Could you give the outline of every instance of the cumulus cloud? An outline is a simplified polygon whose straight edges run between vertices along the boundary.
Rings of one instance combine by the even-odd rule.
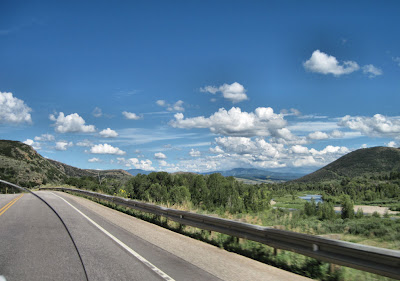
[[[153,166],[152,165],[152,161],[148,159],[144,160],[140,160],[136,158],[131,158],[127,159],[123,158],[117,158],[118,164],[123,165],[127,167],[132,167],[132,166],[137,169],[148,170],[146,171],[151,171],[155,170]]]
[[[93,145],[92,142],[86,139],[85,140],[77,142],[76,145],[82,147],[91,147]]]
[[[306,157],[299,158],[294,160],[293,162],[293,166],[298,167],[311,166],[315,166],[317,165],[317,161],[315,160],[313,156],[304,156]]]
[[[197,150],[192,148],[189,153],[190,156],[195,157],[200,157],[201,155],[200,151]]]
[[[109,128],[103,130],[98,134],[102,137],[107,138],[114,138],[118,136],[118,133],[115,131]]]
[[[66,151],[68,147],[74,146],[72,142],[62,141],[58,141],[60,142],[56,142],[55,149],[61,151]]]
[[[360,69],[359,65],[353,61],[344,61],[343,64],[339,64],[338,60],[334,57],[322,52],[319,50],[315,50],[309,60],[303,63],[304,68],[309,71],[317,73],[326,74],[332,74],[335,76],[339,76],[345,74],[349,74]]]
[[[37,150],[41,149],[41,144],[38,142],[36,142],[31,139],[28,139],[23,142],[23,143],[28,145],[35,149],[36,150]]]
[[[328,134],[325,133],[320,131],[315,131],[317,132],[310,133],[308,136],[309,139],[314,140],[320,140],[327,139],[329,138]]]
[[[169,111],[176,111],[181,112],[179,111],[184,111],[183,104],[184,102],[182,100],[178,100],[177,102],[172,105],[168,106],[167,109]]]
[[[95,108],[92,113],[93,116],[99,118],[97,117],[101,117],[103,115],[102,111],[99,107],[95,107]]]
[[[332,154],[343,155],[349,153],[350,151],[347,147],[339,146],[335,146],[329,145],[324,148],[324,149],[319,151],[312,148],[311,150],[310,148],[310,153],[315,156],[316,155],[323,155]]]
[[[371,64],[363,66],[363,72],[364,74],[368,74],[370,78],[372,78],[383,74],[383,71],[380,69],[376,67]]]
[[[400,57],[393,57],[392,60],[397,63],[398,63],[398,66],[400,66]]]
[[[291,147],[291,151],[296,154],[305,154],[309,153],[309,152],[308,148],[300,145],[295,145]]]
[[[298,110],[294,108],[292,108],[288,110],[287,109],[283,109],[279,112],[284,116],[300,116],[301,114],[302,113]]]
[[[164,100],[157,100],[156,103],[158,105],[164,107],[166,106],[166,101]]]
[[[169,164],[164,160],[160,160],[158,161],[160,166],[163,167],[169,166]]]
[[[387,117],[380,114],[377,114],[372,117],[368,117],[358,116],[354,117],[347,115],[341,119],[337,125],[349,128],[353,130],[358,131],[365,135],[369,136],[378,137],[399,137],[400,131],[400,119],[397,117]]]
[[[394,148],[398,146],[396,142],[392,141],[391,141],[385,145],[388,147],[390,147]]]
[[[162,107],[165,107],[168,111],[183,112],[185,110],[183,106],[184,102],[182,100],[178,100],[178,101],[172,104],[167,103],[165,100],[158,100],[157,99],[156,104]]]
[[[166,155],[161,152],[157,152],[159,153],[155,153],[154,156],[155,159],[166,159],[167,158]]]
[[[218,87],[212,86],[206,86],[200,89],[201,92],[207,92],[212,94],[216,94],[217,92],[221,92],[223,97],[228,100],[229,100],[233,103],[235,103],[243,101],[248,99],[248,97],[246,93],[246,90],[243,85],[240,84],[236,82],[235,82],[231,84],[226,84],[226,83]]]
[[[11,124],[28,123],[32,123],[31,114],[32,109],[26,105],[24,101],[14,97],[12,93],[4,92],[0,92],[0,124]]]
[[[189,129],[192,128],[208,128],[213,133],[231,136],[244,136],[248,137],[255,136],[263,136],[278,135],[278,130],[283,128],[286,124],[286,122],[281,114],[275,114],[272,108],[259,107],[253,112],[242,112],[239,107],[233,107],[228,111],[221,107],[218,112],[216,112],[207,118],[203,116],[185,119],[182,113],[175,114],[175,120],[173,120],[169,123],[172,127]]]
[[[35,136],[34,140],[37,141],[54,141],[55,139],[55,137],[53,135],[49,134],[43,134],[40,136]]]
[[[80,116],[76,113],[65,116],[63,112],[60,112],[58,117],[52,114],[49,117],[50,121],[55,121],[54,127],[55,125],[55,131],[59,133],[90,133],[95,132],[95,127],[92,125],[85,125],[85,120]]]
[[[106,154],[123,155],[127,153],[117,147],[114,147],[106,143],[107,144],[99,144],[92,147],[91,146],[90,153],[97,154]]]
[[[333,130],[330,134],[331,137],[334,138],[340,138],[344,137],[345,134],[341,131],[337,130]]]
[[[88,158],[88,162],[95,163],[103,162],[98,158],[94,158],[96,157],[89,159]]]
[[[123,111],[122,114],[126,119],[133,120],[138,120],[142,118],[142,116],[138,116],[137,114],[125,111]]]

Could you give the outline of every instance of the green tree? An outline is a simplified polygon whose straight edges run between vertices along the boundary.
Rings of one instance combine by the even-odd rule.
[[[342,219],[346,219],[347,218],[351,219],[354,218],[354,206],[353,202],[348,195],[343,195],[342,199],[341,204],[342,209],[341,214]]]

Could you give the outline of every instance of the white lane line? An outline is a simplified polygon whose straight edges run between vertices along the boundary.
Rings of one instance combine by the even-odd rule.
[[[104,233],[117,243],[127,251],[147,266],[165,280],[171,281],[175,281],[175,280],[155,266],[143,257],[128,246],[110,233],[95,222],[66,200],[63,198],[51,192],[53,195],[63,200],[64,201],[84,217],[95,226]]]

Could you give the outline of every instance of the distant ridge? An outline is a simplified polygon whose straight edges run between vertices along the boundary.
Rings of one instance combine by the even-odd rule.
[[[317,182],[341,179],[347,177],[351,178],[369,175],[379,175],[383,173],[389,173],[392,171],[400,171],[400,148],[380,147],[373,147],[371,148],[358,149],[345,155],[324,167],[310,174],[295,180],[297,182]]]
[[[131,175],[135,176],[139,174],[142,174],[147,175],[155,171],[148,171],[140,169],[130,169],[125,171]]]
[[[44,158],[30,146],[18,141],[0,140],[0,177],[1,179],[27,187],[31,187],[42,184],[62,182],[64,180],[68,177],[97,176],[99,175],[114,178],[127,178],[132,176],[124,170],[91,170],[81,169],[53,160]]]
[[[216,171],[204,173],[202,174],[206,174],[219,173],[226,177],[231,176],[244,179],[255,180],[259,180],[282,181],[287,181],[296,179],[301,177],[305,174],[292,173],[272,172],[272,171],[253,168],[235,168],[230,170],[224,171]]]

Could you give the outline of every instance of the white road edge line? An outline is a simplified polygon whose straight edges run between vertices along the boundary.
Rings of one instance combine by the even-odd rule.
[[[175,281],[175,280],[155,266],[143,257],[128,246],[110,233],[95,222],[66,200],[63,198],[51,192],[53,195],[63,200],[64,201],[84,217],[95,226],[104,233],[117,243],[123,248],[131,254],[148,267],[156,273],[165,280],[171,281]]]

